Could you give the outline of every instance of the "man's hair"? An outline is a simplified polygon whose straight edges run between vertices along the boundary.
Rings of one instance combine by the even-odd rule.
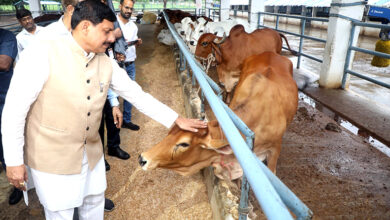
[[[72,5],[72,6],[76,6],[79,1],[80,0],[62,0],[61,3],[64,11],[66,11],[67,6]]]
[[[116,17],[113,11],[106,5],[99,0],[86,0],[77,4],[73,13],[71,20],[71,25],[72,29],[75,29],[78,24],[83,20],[87,20],[96,25],[100,23],[105,19],[112,22],[116,21]]]
[[[27,16],[32,16],[31,12],[29,10],[22,8],[20,10],[19,8],[16,12],[16,18],[19,19],[20,19]]]
[[[120,0],[120,4],[123,4],[124,0]],[[135,0],[131,0],[133,3],[134,5],[135,1]]]

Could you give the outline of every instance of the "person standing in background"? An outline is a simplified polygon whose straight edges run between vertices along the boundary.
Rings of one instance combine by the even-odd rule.
[[[13,73],[13,68],[14,70],[13,63],[17,56],[18,52],[17,46],[17,42],[16,38],[13,33],[7,30],[0,28],[0,128],[2,123],[1,118],[6,96],[10,83]],[[12,205],[17,204],[21,199],[23,195],[22,191],[15,186],[9,198],[9,204]],[[4,170],[6,170],[6,165],[4,159],[2,140],[2,134],[0,131],[0,161]]]
[[[138,35],[138,28],[134,22],[130,19],[132,14],[134,3],[132,0],[120,0],[120,4],[119,6],[120,12],[117,16],[118,22],[122,31],[123,36],[128,44],[128,48],[126,51],[124,62],[124,67],[129,76],[133,80],[135,80],[136,71],[135,67],[136,51],[136,46],[142,45],[142,39],[138,38],[137,33]],[[140,127],[131,121],[131,115],[132,105],[124,99],[123,116],[123,123],[122,127],[127,128],[131,130],[139,130]]]
[[[31,42],[42,29],[43,27],[36,25],[34,21],[31,12],[28,10],[23,8],[16,11],[16,17],[23,28],[23,30],[19,33],[16,35],[17,40],[18,54],[20,54]]]

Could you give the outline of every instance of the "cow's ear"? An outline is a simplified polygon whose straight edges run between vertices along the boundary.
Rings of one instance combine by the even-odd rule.
[[[203,137],[203,136],[207,135],[208,131],[208,128],[201,128],[200,130],[199,128],[197,133],[198,135]]]
[[[224,147],[229,145],[229,142],[227,140],[223,139],[213,139],[211,140],[210,141],[210,147],[214,148],[215,149],[220,149]]]
[[[212,48],[215,52],[214,53],[215,59],[218,64],[222,62],[222,58],[220,49],[213,43],[211,43]]]
[[[233,151],[231,147],[229,146],[231,145],[226,144],[228,145],[225,145],[219,148],[215,148],[214,150],[219,153],[221,154],[230,155],[228,154],[233,154]]]
[[[208,122],[208,132],[210,135],[211,139],[222,139],[223,137],[223,133],[221,129],[217,120],[212,121]]]

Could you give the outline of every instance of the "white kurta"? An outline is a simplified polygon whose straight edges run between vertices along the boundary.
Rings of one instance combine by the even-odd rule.
[[[49,59],[47,49],[37,41],[22,53],[20,59],[15,68],[13,77],[8,91],[2,116],[2,129],[4,155],[7,166],[18,166],[24,163],[23,154],[25,121],[28,111],[37,98],[49,76]],[[79,206],[86,195],[95,195],[100,193],[106,189],[106,183],[105,168],[102,158],[93,170],[88,169],[88,164],[84,163],[88,158],[84,155],[82,173],[74,175],[62,175],[46,173],[31,169],[31,175],[41,203],[48,209],[52,211],[67,209]],[[177,118],[178,114],[148,94],[144,92],[140,86],[134,81],[129,78],[125,70],[119,67],[115,60],[111,60],[113,68],[112,80],[110,86],[112,90],[135,106],[138,110],[167,127],[171,126]],[[87,56],[91,59],[95,54],[92,53]],[[70,34],[68,40],[74,40]]]
[[[36,29],[34,33],[35,34],[33,34],[29,32],[25,29],[23,27],[23,30],[19,33],[18,33],[16,37],[17,39],[18,54],[22,52],[25,48],[27,48],[38,34],[43,28],[43,27],[36,25]]]
[[[63,22],[63,16],[61,16],[59,20],[50,24],[42,29],[37,35],[40,39],[54,39],[59,37],[64,36],[70,35],[70,31],[67,28]]]
[[[128,43],[138,39],[137,32],[138,34],[138,28],[134,22],[129,19],[129,20],[125,25],[120,19],[118,14],[117,19],[117,20],[119,24],[122,31],[123,36],[127,44]],[[136,47],[134,46],[129,46],[127,50],[125,55],[126,57],[125,62],[128,62],[135,61],[136,57]]]

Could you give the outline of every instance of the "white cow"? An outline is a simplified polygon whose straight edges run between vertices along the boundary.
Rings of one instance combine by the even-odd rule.
[[[244,26],[245,30],[248,34],[252,32],[250,28],[250,26],[248,22],[244,20],[225,20],[227,21],[217,22],[208,22],[202,25],[203,24],[198,24],[195,29],[191,32],[190,42],[190,46],[191,52],[195,53],[195,47],[196,49],[197,42],[200,36],[205,33],[212,33],[219,37],[221,37],[224,35],[228,36],[230,32],[231,28],[238,24],[242,24]]]
[[[195,27],[196,23],[197,22],[193,22],[190,17],[186,17],[181,20],[182,28],[181,32],[179,33],[182,37],[185,42],[189,42],[191,33],[193,28]]]
[[[157,37],[159,41],[160,42],[166,45],[167,45],[171,46],[175,44],[176,42],[168,29],[162,29],[158,35]]]

